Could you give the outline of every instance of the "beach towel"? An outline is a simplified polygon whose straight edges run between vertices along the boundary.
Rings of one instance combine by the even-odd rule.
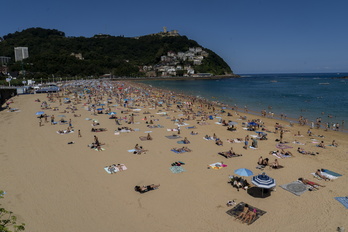
[[[194,126],[190,126],[192,127],[184,127],[187,129],[195,129],[197,127]]]
[[[171,166],[169,169],[174,173],[180,173],[186,171],[182,166]]]
[[[225,152],[219,152],[218,154],[226,158],[230,158],[239,157],[243,155],[238,154],[234,154],[236,155],[229,154],[229,151]]]
[[[257,148],[250,146],[248,147],[252,149],[257,149]]]
[[[348,209],[348,196],[344,197],[336,197],[334,198],[338,201]]]
[[[278,143],[276,146],[278,149],[288,149],[293,148],[293,147],[283,144]]]
[[[120,135],[120,132],[114,132],[114,135]]]
[[[321,172],[321,176],[322,175],[331,180],[337,179],[338,177],[328,174],[324,172]],[[314,177],[320,180],[324,179],[323,178],[319,176],[315,173],[311,173]]]
[[[171,149],[172,152],[173,150],[173,152],[178,154],[183,153],[187,152],[183,150],[184,151],[178,151],[174,149]]]
[[[109,170],[108,166],[106,167],[104,167],[104,169],[107,173],[112,174]],[[115,168],[115,172],[119,172],[119,169],[117,167],[113,167]]]
[[[128,150],[128,152],[133,153],[137,150],[135,149],[132,149]]]
[[[165,136],[166,138],[170,139],[174,139],[183,138],[181,136],[175,135],[171,135],[169,136]]]
[[[205,137],[203,137],[203,139],[208,141],[209,140],[215,140],[211,137],[207,138]]]
[[[291,142],[298,145],[306,145],[303,143],[301,143],[297,141],[293,141],[295,142]]]
[[[308,189],[306,185],[299,181],[295,181],[293,182],[288,184],[280,185],[280,187],[298,196],[302,195],[303,193],[307,191],[307,189]]]
[[[116,167],[113,168],[115,168],[115,172],[124,171],[128,169],[124,164],[123,165],[122,163],[120,168]],[[104,169],[107,173],[112,174],[109,170],[109,166],[105,166],[107,167],[104,167]]]
[[[182,140],[176,142],[179,144],[189,144],[191,142],[186,143]]]
[[[211,164],[207,167],[218,170],[224,167],[227,167],[227,165],[221,163],[221,162],[218,162]]]
[[[98,149],[96,148],[93,149],[96,151],[98,151]],[[101,148],[102,151],[106,150],[104,149],[106,148]]]
[[[66,131],[68,130],[64,130],[63,133],[58,132],[60,131],[55,131],[59,134],[62,135],[72,133],[74,133],[74,131],[72,130],[68,132]]]
[[[240,215],[241,212],[243,211],[245,203],[244,202],[240,202],[240,203],[236,205],[236,206],[231,209],[225,212],[227,213],[227,214],[236,218]],[[265,211],[264,211],[250,205],[249,204],[249,208],[252,210],[256,209],[256,216],[248,225],[252,224],[254,222],[258,219],[267,212]]]
[[[337,179],[338,177],[339,176],[334,176],[329,174],[325,172],[321,172],[322,175],[330,179],[331,180]]]
[[[146,131],[143,133],[152,133],[152,131]]]
[[[324,173],[337,177],[343,176],[341,174],[331,171],[327,169],[323,169],[324,171]]]
[[[190,124],[186,123],[180,124],[178,123],[173,124],[176,125],[180,127],[182,126],[186,126]]]

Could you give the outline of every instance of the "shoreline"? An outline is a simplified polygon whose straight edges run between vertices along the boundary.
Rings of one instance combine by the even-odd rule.
[[[266,117],[261,116],[262,112],[253,110],[248,108],[247,111],[249,112],[245,112],[245,110],[238,107],[234,110],[235,107],[229,105],[223,102],[218,102],[206,99],[207,98],[201,98],[212,103],[219,107],[225,107],[229,109],[229,110],[236,111],[240,113],[247,113],[263,118],[268,118],[283,121],[281,122],[286,122],[290,124],[299,124],[299,120],[300,116],[297,118],[289,117],[283,118],[282,119],[281,114],[273,113],[273,117],[269,116],[264,116]],[[344,125],[341,125],[339,132],[348,133],[348,128],[344,128]],[[192,97],[196,98],[196,96],[188,94],[182,92],[178,94],[189,96],[188,97],[192,98]],[[319,129],[325,130],[325,123],[321,123]],[[311,122],[308,121],[303,125],[300,126],[307,126],[311,127]],[[168,91],[176,92],[178,91],[166,89]],[[326,131],[335,131],[337,130],[329,129]],[[156,87],[150,86],[154,89]],[[146,86],[150,87],[147,83]],[[133,81],[134,83],[134,80],[130,80]]]

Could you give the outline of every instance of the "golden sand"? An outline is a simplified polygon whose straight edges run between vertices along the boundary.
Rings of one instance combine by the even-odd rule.
[[[243,143],[228,143],[227,139],[240,138],[257,133],[242,129],[242,121],[234,112],[232,117],[221,115],[222,119],[238,122],[236,133],[227,131],[225,127],[214,123],[219,119],[208,120],[209,125],[199,126],[196,120],[184,121],[197,129],[188,129],[182,126],[180,136],[189,138],[191,144],[185,145],[193,151],[180,154],[169,151],[175,147],[182,147],[175,139],[168,139],[164,136],[177,132],[168,132],[166,128],[177,128],[173,121],[157,113],[161,108],[153,109],[151,105],[141,109],[134,118],[135,124],[123,124],[139,131],[115,135],[114,131],[118,126],[104,114],[94,115],[83,106],[85,100],[76,106],[81,117],[74,117],[72,113],[65,113],[67,120],[71,119],[75,132],[63,136],[55,132],[66,129],[68,125],[53,125],[43,122],[43,126],[39,127],[39,121],[35,113],[41,110],[40,103],[34,99],[47,100],[46,94],[14,96],[11,107],[20,109],[20,112],[8,112],[6,109],[0,112],[1,137],[0,168],[0,189],[6,191],[5,198],[0,201],[3,207],[15,212],[20,222],[26,223],[26,231],[48,232],[79,231],[89,232],[100,231],[168,231],[193,231],[335,231],[339,225],[348,229],[348,210],[333,198],[347,196],[348,192],[347,165],[347,135],[339,132],[312,129],[313,133],[325,137],[307,136],[308,126],[298,126],[290,127],[287,122],[238,112],[242,116],[246,115],[248,120],[260,118],[267,128],[273,132],[276,121],[285,126],[284,140],[289,142],[293,157],[278,160],[284,168],[277,170],[266,167],[264,173],[276,179],[277,186],[269,197],[261,198],[252,197],[245,189],[238,191],[227,183],[237,168],[248,168],[256,175],[263,171],[255,168],[259,157],[275,159],[269,152],[277,149],[275,140],[279,138],[279,134],[268,133],[268,140],[258,142],[258,149],[243,149]],[[226,213],[230,208],[225,203],[230,200],[244,202],[268,212],[250,225],[242,224]],[[327,186],[317,191],[307,191],[299,197],[278,187],[297,180],[300,176]],[[325,168],[344,175],[333,181],[316,180],[311,174],[319,168]],[[159,189],[142,194],[134,191],[134,185],[160,184]],[[121,163],[126,165],[128,169],[111,175],[105,171],[104,166]],[[59,107],[60,111],[44,110],[48,115],[55,115],[56,122],[67,104],[61,105],[57,101],[49,103],[51,107]],[[101,128],[108,128],[106,132],[91,133],[91,122],[84,118],[98,119]],[[100,152],[90,149],[87,145],[92,143],[96,134],[106,150]],[[295,140],[306,144],[299,147],[320,153],[314,156],[298,154],[296,150],[299,145],[293,144]],[[183,161],[185,172],[174,174],[169,169],[174,161]],[[244,156],[227,159],[217,153],[227,151],[231,147]],[[224,146],[218,146],[212,141],[205,141],[202,136],[215,134],[224,142]],[[327,146],[335,139],[339,147],[318,148],[311,138],[322,140]],[[136,143],[149,150],[146,154],[136,155],[126,151],[134,148]],[[148,128],[143,117],[154,120],[165,128]],[[207,168],[209,164],[222,161],[227,167],[217,170]],[[174,106],[171,111],[166,111],[170,117],[180,118],[181,113]],[[152,141],[140,141],[138,136],[146,136],[145,131],[151,131]],[[121,114],[121,109],[112,108],[120,118],[130,114]],[[190,135],[191,130],[197,131],[199,135]],[[301,137],[294,136],[298,131],[305,136]],[[81,131],[82,137],[78,137],[77,129]],[[147,115],[142,114],[146,110],[151,112]],[[252,177],[245,177],[250,183]],[[67,144],[73,140],[75,144]]]

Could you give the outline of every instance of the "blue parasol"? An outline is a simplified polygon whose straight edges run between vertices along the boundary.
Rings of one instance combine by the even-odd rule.
[[[240,176],[249,176],[253,175],[253,172],[251,170],[244,168],[240,168],[242,169],[238,169],[234,171],[234,173]]]

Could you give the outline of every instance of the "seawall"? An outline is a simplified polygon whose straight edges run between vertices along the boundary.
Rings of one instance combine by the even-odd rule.
[[[16,95],[17,95],[17,89],[13,87],[0,87],[0,104],[1,102],[0,106],[2,106],[6,101],[7,100],[12,97]]]

